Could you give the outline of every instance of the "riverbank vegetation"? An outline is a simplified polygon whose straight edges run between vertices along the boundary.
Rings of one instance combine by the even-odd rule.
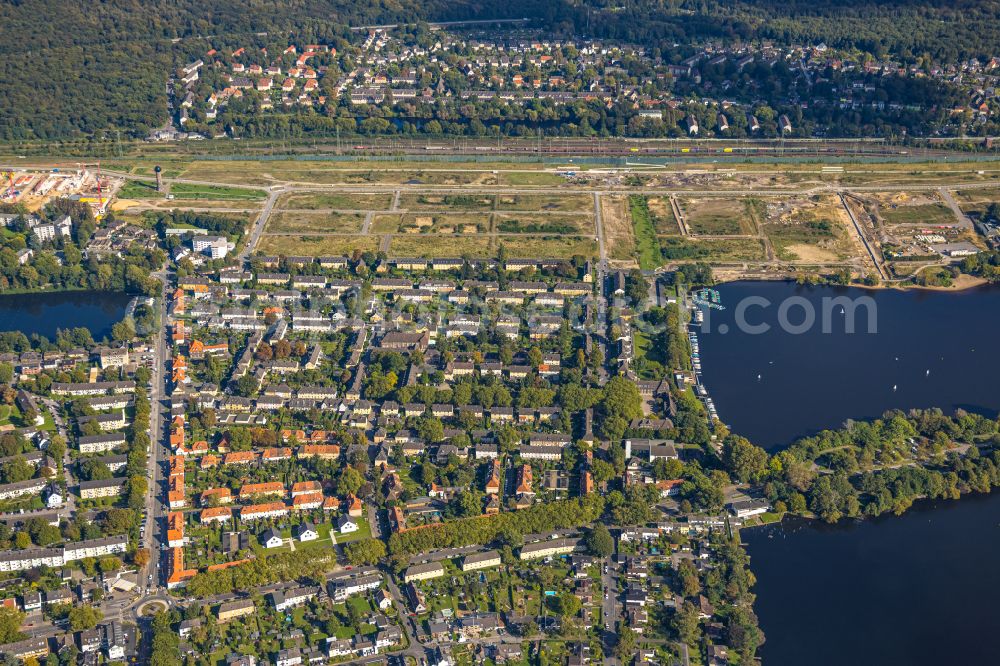
[[[985,279],[992,283],[996,283],[1000,282],[1000,251],[992,251],[990,252],[982,252],[973,256],[964,258],[960,265],[962,272],[976,277],[980,277]]]
[[[801,439],[772,457],[743,438],[729,435],[723,445],[723,466],[738,481],[759,485],[776,510],[816,516],[829,523],[845,517],[876,516],[889,512],[903,513],[919,498],[956,498],[968,492],[988,492],[1000,484],[1000,451],[993,450],[1000,442],[1000,426],[997,421],[959,410],[953,417],[938,410],[915,410],[908,412],[892,411],[871,422],[849,422],[841,429],[824,431],[814,436]]]

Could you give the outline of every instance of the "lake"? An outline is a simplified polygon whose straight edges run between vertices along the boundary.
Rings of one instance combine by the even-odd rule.
[[[846,419],[868,419],[880,416],[886,409],[939,407],[948,411],[961,408],[995,417],[1000,410],[1000,346],[996,345],[1000,328],[1000,287],[984,287],[954,293],[800,286],[790,282],[753,282],[733,282],[717,287],[723,311],[712,310],[700,334],[703,379],[723,422],[755,443],[770,449],[786,446],[799,437],[821,430],[840,427]],[[822,331],[824,299],[869,297],[874,304],[877,333],[867,333],[868,309],[856,308],[855,334],[845,332],[847,316],[837,305],[829,312],[830,334]],[[800,299],[784,319],[794,325],[804,321],[804,307],[813,307],[817,323],[799,335],[780,328],[780,304],[791,298]],[[761,334],[742,333],[737,325],[738,305],[752,297],[764,297],[771,305],[747,307],[743,319],[750,324],[768,324],[771,330]]]
[[[997,664],[997,653],[991,639],[998,626],[994,601],[1000,594],[1000,569],[996,565],[996,554],[1000,548],[1000,493],[989,496],[967,496],[957,501],[921,502],[904,515],[830,526],[798,519],[779,525],[741,531],[751,558],[751,568],[757,578],[755,610],[767,639],[759,654],[766,666],[841,666],[845,664],[889,666],[937,666],[941,664]]]
[[[132,296],[118,292],[82,292],[60,292],[0,295],[0,331],[20,330],[29,336],[35,333],[51,338],[55,337],[57,329],[84,327],[90,330],[95,341],[109,335],[113,325],[122,319]]]

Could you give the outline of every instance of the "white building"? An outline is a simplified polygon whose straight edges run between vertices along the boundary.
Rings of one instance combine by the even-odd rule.
[[[337,524],[340,534],[349,534],[358,531],[359,527],[358,523],[349,516],[345,515],[340,517]]]
[[[227,256],[229,249],[229,244],[225,237],[217,236],[198,235],[192,238],[192,248],[194,252],[207,254],[213,259],[221,259]]]

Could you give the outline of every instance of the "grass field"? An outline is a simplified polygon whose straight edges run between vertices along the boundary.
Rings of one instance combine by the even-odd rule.
[[[392,196],[388,194],[302,192],[292,192],[281,195],[275,206],[280,209],[298,209],[307,210],[322,209],[345,210],[388,210],[391,204]]]
[[[762,242],[754,238],[694,238],[660,237],[659,242],[664,258],[668,260],[694,260],[714,262],[725,262],[756,261],[763,260],[766,256]]]
[[[339,213],[326,213],[280,212],[273,215],[268,221],[264,233],[315,232],[346,233],[359,233],[363,228],[365,214]]]
[[[265,254],[292,256],[300,255],[305,256],[346,256],[357,250],[364,252],[373,252],[377,250],[380,240],[378,236],[319,236],[297,235],[273,235],[262,237],[257,249],[260,253]]]
[[[512,171],[500,173],[501,184],[513,186],[549,186],[566,184],[565,178],[557,174],[548,172],[538,172]]]
[[[685,198],[677,200],[685,220],[693,235],[743,235],[753,233],[747,209],[747,203],[744,199],[724,198]]]
[[[652,270],[662,265],[664,257],[659,240],[656,236],[656,232],[645,197],[638,195],[633,195],[628,198],[634,230],[637,257],[641,270]]]
[[[418,234],[432,233],[439,234],[469,234],[484,233],[490,231],[490,219],[489,214],[450,214],[428,213],[410,213],[404,215],[394,231],[401,233]],[[378,216],[375,230],[382,230],[382,216]]]
[[[945,225],[955,225],[957,221],[951,209],[943,203],[935,203],[931,204],[907,205],[899,205],[894,208],[887,206],[881,206],[879,211],[886,224],[892,225],[909,224],[934,226]]]
[[[157,191],[154,183],[143,181],[138,181],[128,180],[117,193],[117,197],[123,199],[130,199],[163,198],[163,194]]]
[[[372,227],[372,231],[379,233],[394,233],[398,231],[402,220],[402,214],[394,213],[378,214],[373,217]]]
[[[647,205],[653,224],[658,235],[680,235],[681,231],[668,197],[647,197]]]
[[[591,237],[587,238],[568,236],[530,236],[524,235],[518,236],[506,235],[499,237],[499,241],[506,247],[510,257],[526,257],[571,258],[576,255],[592,259],[598,257],[598,249],[597,242]]]
[[[240,188],[178,183],[170,186],[170,192],[175,198],[180,200],[201,199],[235,201],[256,201],[266,199],[266,195],[263,191]]]
[[[17,427],[21,427],[21,416],[20,412],[15,405],[0,405],[0,425],[14,424]]]
[[[495,222],[497,231],[503,233],[567,234],[579,235],[594,233],[594,224],[590,215],[551,215],[524,213],[504,213],[495,215]]]
[[[301,162],[289,161],[255,162],[251,161],[231,162],[204,160],[190,163],[182,174],[183,178],[243,185],[272,185],[280,183],[292,183],[304,185],[421,185],[497,185],[497,175],[477,167],[473,170],[463,171],[458,167],[453,170],[441,170],[440,166],[407,168],[381,163],[371,168],[359,168],[359,164],[354,162]]]
[[[405,193],[400,196],[399,207],[408,210],[425,210],[462,212],[467,211],[488,211],[494,209],[495,195],[491,193],[445,194],[429,193]]]
[[[526,195],[522,194],[514,195],[500,194],[497,206],[498,210],[509,211],[556,212],[583,212],[592,213],[594,206],[593,197],[585,194],[547,195],[548,194]]]
[[[419,257],[489,257],[495,254],[490,236],[405,235],[397,235],[392,238],[389,252],[390,256]]]

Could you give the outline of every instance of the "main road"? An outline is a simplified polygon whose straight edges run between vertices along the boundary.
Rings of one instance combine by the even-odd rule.
[[[238,256],[241,262],[246,260],[256,247],[273,210],[278,198],[286,189],[278,186],[269,191],[268,197],[260,214],[252,228],[246,243],[243,249]]]
[[[154,364],[150,392],[150,420],[149,429],[150,449],[147,458],[147,477],[149,484],[145,505],[146,523],[147,527],[142,541],[150,556],[145,570],[140,572],[139,587],[152,594],[162,583],[160,565],[166,529],[163,499],[165,490],[162,486],[162,466],[169,452],[164,448],[167,411],[164,404],[166,397],[166,382],[167,340],[169,325],[167,313],[167,299],[172,278],[165,268],[154,275],[163,284],[163,293],[159,300],[159,319],[160,323],[155,342]]]

